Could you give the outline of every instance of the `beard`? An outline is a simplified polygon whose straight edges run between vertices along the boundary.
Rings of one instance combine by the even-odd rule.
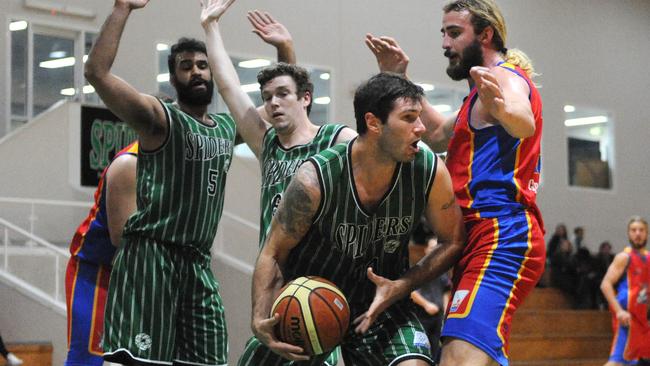
[[[175,87],[179,101],[185,104],[196,106],[203,106],[208,105],[211,103],[213,95],[214,84],[213,80],[206,81],[200,77],[197,77],[190,80],[189,84],[184,84],[176,80]],[[198,85],[205,85],[207,89],[198,91],[193,89],[193,87]]]
[[[459,62],[454,65],[450,64],[446,70],[447,74],[456,81],[470,78],[470,69],[475,66],[483,66],[484,60],[481,45],[477,39],[476,39],[462,51]],[[444,54],[447,58],[452,56],[451,51],[446,50]]]

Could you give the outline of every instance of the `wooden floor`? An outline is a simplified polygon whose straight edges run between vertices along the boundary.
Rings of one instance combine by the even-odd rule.
[[[53,348],[50,343],[35,343],[13,344],[8,343],[6,346],[9,352],[11,352],[24,361],[22,366],[52,366],[52,356]],[[0,362],[0,365],[4,366],[6,362],[3,358]]]
[[[559,290],[550,288],[536,288],[526,300],[523,306],[515,314],[512,325],[512,330],[510,342],[510,357],[512,366],[540,366],[547,365],[564,366],[601,366],[606,363],[612,339],[611,318],[609,311],[585,310],[572,310],[569,301]]]

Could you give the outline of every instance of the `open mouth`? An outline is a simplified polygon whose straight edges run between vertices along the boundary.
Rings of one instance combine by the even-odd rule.
[[[410,144],[411,147],[417,151],[418,149],[419,151],[419,147],[418,144],[420,140],[418,140]]]
[[[277,112],[276,112],[271,115],[273,116],[271,117],[276,118],[283,115],[283,113]]]

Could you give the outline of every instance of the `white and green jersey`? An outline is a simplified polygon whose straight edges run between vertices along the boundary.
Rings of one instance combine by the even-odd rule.
[[[202,256],[209,256],[211,247],[223,209],[224,193],[227,172],[231,164],[236,129],[234,121],[228,114],[209,115],[216,125],[209,126],[202,123],[172,104],[162,103],[168,120],[169,132],[166,140],[161,147],[154,151],[140,151],[137,166],[137,211],[127,221],[124,232],[125,237],[134,235],[149,238],[158,242],[195,248]]]
[[[289,280],[299,276],[312,275],[321,276],[334,282],[344,293],[351,307],[352,315],[355,316],[366,310],[373,298],[376,286],[367,278],[366,268],[371,267],[376,274],[393,280],[399,278],[408,268],[408,243],[411,232],[420,219],[427,202],[428,196],[434,180],[437,164],[436,155],[427,148],[420,149],[413,161],[397,164],[388,190],[372,213],[361,205],[352,172],[351,149],[356,139],[346,144],[339,144],[312,157],[308,160],[315,165],[321,189],[321,202],[310,230],[290,253],[286,263],[285,277]]]
[[[272,218],[280,202],[282,195],[289,184],[292,177],[300,165],[307,159],[315,154],[332,146],[340,133],[346,126],[339,124],[328,124],[320,127],[314,139],[309,143],[286,148],[282,146],[276,132],[273,128],[268,129],[264,137],[261,159],[262,180],[260,206],[261,210],[259,244],[260,248],[263,246],[270,229]]]

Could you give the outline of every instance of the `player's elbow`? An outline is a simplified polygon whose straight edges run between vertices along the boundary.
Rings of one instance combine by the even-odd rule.
[[[102,79],[106,76],[108,72],[104,70],[95,63],[90,60],[84,65],[84,76],[90,84],[94,86],[100,83]]]

